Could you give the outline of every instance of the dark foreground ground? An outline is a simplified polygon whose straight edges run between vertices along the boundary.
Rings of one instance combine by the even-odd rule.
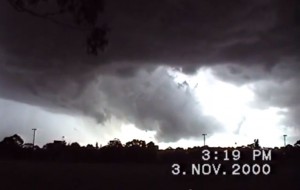
[[[9,161],[0,161],[0,189],[7,190],[11,189],[26,190],[26,189],[35,190],[61,189],[68,190],[124,190],[128,189],[151,190],[170,189],[183,190],[218,189],[223,190],[242,189],[240,190],[269,189],[294,189],[299,190],[300,175],[297,172],[298,169],[291,165],[275,165],[272,169],[271,175],[266,176],[262,175],[256,176],[232,176],[228,175],[212,176],[171,176],[171,164],[124,164],[70,163],[41,162]]]

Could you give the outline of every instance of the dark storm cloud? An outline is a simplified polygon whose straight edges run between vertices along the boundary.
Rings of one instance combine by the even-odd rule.
[[[194,63],[198,64],[219,63],[227,62],[231,63],[254,64],[258,63],[267,65],[269,67],[283,59],[296,56],[299,49],[299,23],[296,10],[298,2],[292,0],[285,4],[281,1],[189,1],[130,1],[119,4],[115,3],[114,9],[118,11],[118,16],[111,16],[112,30],[111,36],[116,45],[118,41],[125,42],[120,46],[111,45],[114,50],[113,55],[115,55],[120,59],[148,61],[157,63],[162,62],[184,64]],[[125,27],[128,32],[123,32]],[[112,11],[110,15],[115,15]]]
[[[166,65],[183,68],[183,72],[193,73],[200,67],[204,65],[216,65],[215,72],[220,78],[241,84],[251,81],[272,79],[282,75],[284,80],[296,74],[292,68],[299,59],[300,46],[299,39],[299,1],[295,0],[286,2],[281,1],[261,0],[251,1],[241,0],[225,1],[215,0],[209,1],[183,0],[143,1],[133,0],[127,1],[113,0],[106,2],[106,11],[103,17],[110,27],[108,38],[109,44],[105,52],[96,57],[87,54],[85,50],[85,32],[56,25],[45,20],[17,12],[10,7],[6,1],[0,1],[0,95],[6,98],[42,106],[53,111],[58,110],[72,114],[84,114],[94,117],[99,123],[103,122],[112,115],[136,124],[140,128],[157,130],[157,137],[163,141],[174,141],[181,138],[197,136],[203,131],[211,132],[219,130],[220,126],[212,119],[202,114],[201,109],[194,105],[193,98],[184,91],[178,89],[171,78],[167,78],[166,69],[155,69],[160,65]],[[286,70],[276,69],[286,62],[290,63]],[[263,101],[265,96],[265,84],[259,92]],[[279,98],[274,101],[266,101],[273,105],[282,105],[276,100],[285,102]],[[287,91],[294,88],[287,86]]]
[[[238,85],[243,85],[252,82],[258,81],[264,79],[270,78],[270,73],[264,67],[264,65],[258,65],[260,64],[250,66],[246,66],[235,64],[223,64],[219,65],[216,65],[211,68],[213,68],[212,73],[220,79]]]
[[[1,2],[1,31],[2,53],[10,57],[5,60],[11,64],[20,64],[11,57],[15,54],[21,56],[28,66],[42,68],[46,66],[49,70],[64,66],[64,69],[82,70],[78,65],[88,65],[88,63],[123,63],[171,64],[185,65],[189,68],[198,68],[188,64],[228,63],[251,64],[264,64],[270,66],[286,59],[298,59],[299,43],[299,14],[297,9],[299,2],[295,0],[286,2],[273,0],[263,0],[250,1],[242,0],[222,1],[218,0],[206,1],[184,0],[171,1],[165,0],[143,1],[133,0],[127,1],[114,0],[106,2],[106,11],[102,18],[109,24],[110,29],[108,38],[110,42],[105,53],[96,58],[85,53],[85,32],[59,26],[39,18],[34,18],[30,15],[15,12],[6,2]]]

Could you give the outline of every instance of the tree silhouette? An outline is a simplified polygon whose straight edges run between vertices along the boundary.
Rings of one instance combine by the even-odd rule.
[[[300,140],[299,140],[293,145],[296,147],[300,147]]]
[[[113,140],[111,140],[109,141],[107,146],[110,147],[118,148],[122,148],[123,146],[120,140],[116,138]]]
[[[135,147],[142,148],[146,148],[146,144],[145,141],[136,139],[133,139],[133,140],[126,143],[125,146],[126,147]]]
[[[186,149],[178,147],[174,149],[170,147],[164,150],[159,150],[158,146],[151,142],[147,143],[142,140],[134,139],[128,142],[123,145],[120,140],[116,138],[108,142],[108,144],[100,148],[97,148],[90,144],[86,146],[81,146],[76,142],[66,145],[65,141],[55,140],[51,143],[46,144],[43,149],[37,148],[35,150],[25,147],[23,139],[17,134],[4,138],[0,143],[0,159],[31,160],[61,161],[64,162],[93,162],[116,163],[179,163],[181,168],[186,171],[190,171],[189,163],[195,162],[202,159],[202,150],[207,149],[212,152],[216,151],[219,152],[229,151],[229,156],[234,148],[208,147],[195,147]],[[288,145],[283,148],[273,148],[275,160],[291,161],[300,159],[300,154],[298,149],[291,145]],[[252,161],[253,148],[260,148],[259,140],[255,138],[254,143],[241,147],[237,147],[243,156],[242,162],[247,162]],[[300,145],[300,139],[295,143],[295,147]],[[223,167],[230,167],[230,162]]]
[[[91,144],[88,144],[86,147],[86,148],[91,150],[96,148]]]
[[[250,144],[247,145],[248,148],[252,148],[256,149],[260,148],[259,141],[259,139],[254,139],[254,143]]]
[[[71,143],[70,147],[74,148],[75,149],[79,149],[81,146],[78,144],[80,143],[74,142],[72,143]]]
[[[14,135],[9,137],[5,137],[1,143],[2,144],[5,146],[21,147],[22,147],[22,146],[24,142],[24,141],[19,135],[15,134]]]
[[[81,30],[89,32],[86,40],[87,46],[87,52],[90,54],[97,55],[99,50],[103,51],[108,42],[106,38],[107,33],[108,29],[106,24],[99,24],[99,16],[104,10],[104,5],[103,0],[58,0],[54,1],[44,0],[7,0],[10,4],[16,11],[29,14],[33,16],[38,17],[63,26],[78,30]],[[66,20],[67,17],[71,17],[73,21],[71,22]]]
[[[13,136],[5,137],[0,143],[0,155],[4,157],[16,157],[20,156],[20,152],[22,151],[24,141],[23,140],[19,135],[15,134]]]
[[[158,151],[159,147],[158,146],[153,143],[155,142],[150,141],[152,142],[147,143],[147,145],[146,145],[148,149]]]

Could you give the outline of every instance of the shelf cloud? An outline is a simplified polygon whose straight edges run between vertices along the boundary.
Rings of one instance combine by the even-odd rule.
[[[41,18],[15,11],[5,0],[0,3],[0,97],[41,107],[51,112],[65,113],[76,116],[88,116],[94,118],[96,122],[103,123],[113,116],[129,123],[133,123],[141,129],[157,131],[157,140],[167,142],[173,142],[183,138],[197,137],[204,132],[212,133],[222,131],[222,125],[212,118],[203,114],[201,107],[195,103],[195,99],[189,88],[181,90],[168,73],[168,68],[180,68],[183,73],[190,75],[196,73],[198,69],[205,67],[211,68],[215,76],[222,80],[238,85],[254,84],[253,91],[257,97],[253,106],[261,109],[273,106],[287,109],[284,124],[299,129],[299,116],[300,104],[298,97],[300,90],[298,86],[300,80],[298,63],[300,54],[300,3],[296,0],[285,2],[278,0],[256,0],[252,1],[240,0],[225,1],[215,0],[210,1],[180,0],[147,1],[131,0],[127,1],[113,0],[105,2],[105,10],[101,18],[109,27],[108,39],[109,43],[105,50],[97,56],[87,54],[85,44],[86,32],[57,25]]]

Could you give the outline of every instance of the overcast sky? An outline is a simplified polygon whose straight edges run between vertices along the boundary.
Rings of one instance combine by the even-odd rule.
[[[31,141],[32,128],[38,128],[37,142],[41,145],[45,143],[65,136],[69,142],[76,141],[82,144],[99,142],[104,143],[116,137],[125,140],[142,137],[147,141],[152,140],[164,146],[172,145],[182,146],[202,143],[202,133],[208,133],[208,142],[214,145],[252,143],[254,138],[258,138],[268,146],[282,146],[282,135],[287,134],[289,143],[294,144],[300,137],[300,102],[299,98],[300,64],[300,3],[296,0],[285,1],[277,0],[233,0],[229,1],[163,0],[144,1],[136,0],[110,0],[105,3],[105,10],[101,18],[109,27],[108,39],[109,43],[104,52],[97,56],[89,55],[85,52],[86,32],[68,28],[28,14],[17,12],[5,0],[0,3],[0,138],[17,133],[27,141]]]

